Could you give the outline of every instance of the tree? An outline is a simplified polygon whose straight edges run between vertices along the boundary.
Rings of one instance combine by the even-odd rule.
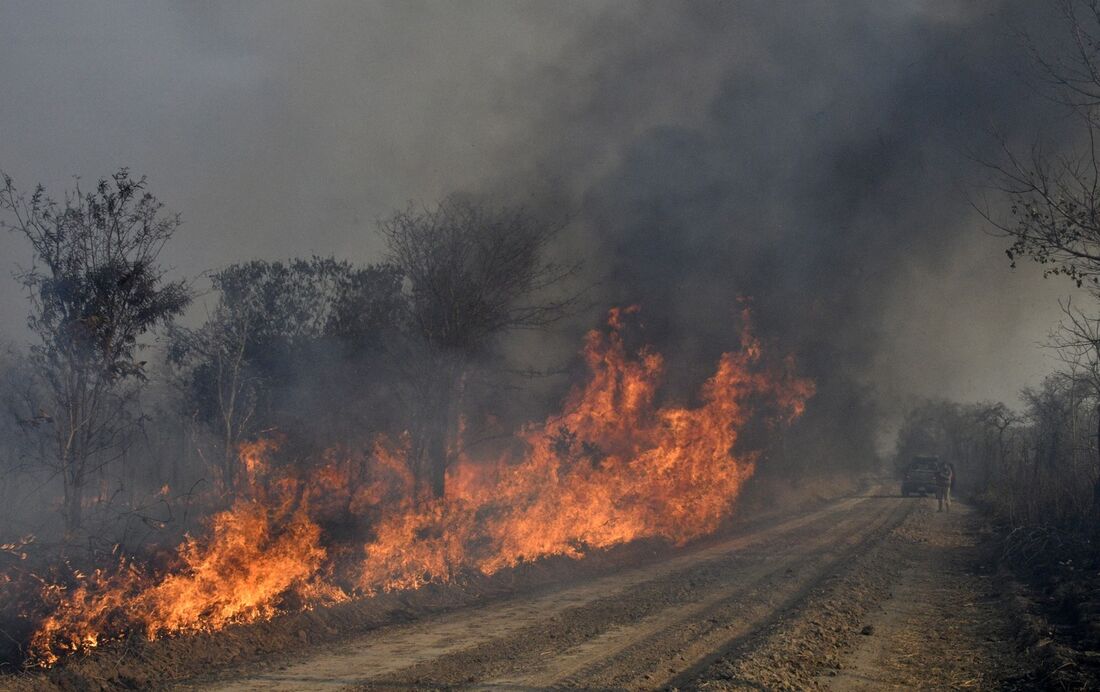
[[[358,366],[380,347],[381,333],[396,324],[400,295],[400,274],[390,266],[354,267],[346,262],[317,257],[280,262],[252,261],[230,265],[211,276],[218,301],[204,324],[198,329],[175,328],[170,338],[169,361],[175,365],[184,390],[184,400],[188,413],[214,429],[222,447],[215,468],[223,489],[233,492],[238,471],[237,452],[240,442],[261,429],[290,426],[300,413],[299,400],[315,391],[326,405],[309,406],[307,430],[316,430],[321,422],[363,415],[362,394],[373,374]],[[357,402],[349,402],[348,386],[361,394]],[[293,410],[284,410],[283,399],[294,401]]]
[[[1050,343],[1065,366],[1064,376],[1069,380],[1071,390],[1076,396],[1078,389],[1084,389],[1083,397],[1074,396],[1074,405],[1082,398],[1091,399],[1096,415],[1095,446],[1096,478],[1093,489],[1094,512],[1100,517],[1100,319],[1073,306],[1071,300],[1061,304],[1064,318],[1050,338]],[[1072,408],[1074,428],[1076,428],[1076,404]]]
[[[993,483],[995,473],[1001,473],[1007,466],[1008,450],[1007,446],[1008,442],[1007,437],[1012,427],[1020,422],[1019,417],[1002,402],[975,404],[972,414],[973,423],[983,432],[983,448],[980,456],[981,478],[981,486],[986,489]]]
[[[1055,44],[1042,45],[1031,34],[1023,36],[1045,94],[1064,108],[1078,126],[1078,137],[1069,149],[1050,151],[1036,143],[1025,155],[1015,152],[1002,137],[1002,159],[987,164],[994,174],[996,186],[1008,196],[1010,216],[1003,220],[983,211],[996,230],[1012,242],[1005,251],[1013,267],[1018,258],[1028,258],[1042,265],[1045,275],[1066,275],[1079,287],[1088,286],[1094,295],[1100,298],[1100,3],[1090,0],[1056,0],[1054,4],[1064,29],[1063,39]],[[1084,382],[1094,398],[1100,391],[1100,379],[1097,375],[1098,340],[1100,333],[1096,319],[1068,305],[1062,306],[1066,318],[1051,342],[1069,368],[1071,413],[1075,435],[1078,384]],[[1095,513],[1100,517],[1100,477],[1095,485]],[[1042,398],[1031,400],[1033,410],[1042,410]],[[1039,436],[1050,444],[1058,444],[1058,436]],[[1047,449],[1044,453],[1053,459],[1058,451]],[[1076,447],[1071,452],[1076,459]]]
[[[453,195],[432,209],[408,209],[380,222],[380,231],[388,246],[388,260],[403,273],[407,286],[407,321],[420,353],[414,373],[418,413],[413,462],[421,493],[439,497],[444,493],[446,470],[455,454],[464,381],[471,358],[487,347],[497,336],[509,330],[547,327],[564,316],[577,300],[575,296],[553,297],[548,294],[576,272],[578,266],[556,263],[547,258],[559,228],[536,221],[522,209],[491,206]]]
[[[261,317],[253,310],[228,308],[221,301],[202,328],[193,330],[179,327],[170,332],[168,356],[170,362],[185,372],[181,378],[185,393],[184,398],[187,415],[200,415],[217,430],[222,446],[216,471],[222,490],[234,491],[237,472],[235,450],[245,434],[256,411],[257,382],[247,373],[245,356],[248,348],[248,336],[254,322]]]
[[[896,470],[902,471],[908,466],[914,456],[923,455],[937,455],[946,458],[949,453],[951,444],[949,439],[950,421],[959,416],[959,405],[950,402],[937,400],[923,402],[906,413],[896,437],[894,457]]]
[[[144,377],[144,362],[136,359],[142,335],[182,313],[191,298],[184,281],[168,282],[158,262],[159,254],[180,225],[179,215],[165,213],[162,203],[146,191],[145,178],[133,179],[125,167],[87,193],[77,185],[59,204],[39,185],[29,197],[18,192],[11,178],[4,174],[0,207],[10,218],[2,226],[23,235],[31,245],[35,264],[18,275],[28,291],[31,307],[28,324],[36,339],[32,349],[32,361],[45,393],[41,416],[49,421],[53,448],[46,465],[63,479],[63,519],[68,534],[81,528],[85,487],[90,475],[121,453],[134,422],[127,417],[128,405]]]
[[[1054,4],[1064,25],[1065,38],[1060,45],[1040,45],[1029,35],[1023,37],[1046,95],[1064,107],[1079,127],[1078,145],[1068,150],[1051,152],[1037,142],[1025,153],[1016,152],[1002,135],[1000,160],[983,162],[993,173],[995,186],[1009,196],[1009,217],[1001,219],[983,210],[983,214],[998,231],[1013,242],[1005,251],[1013,265],[1020,258],[1028,258],[1042,265],[1046,275],[1065,275],[1080,285],[1100,286],[1100,136],[1100,4],[1090,0],[1056,0]]]
[[[908,411],[897,434],[894,463],[899,470],[905,468],[916,455],[933,454],[956,465],[960,478],[979,487],[990,485],[992,473],[1003,467],[1006,456],[1005,435],[1009,427],[1017,422],[1017,418],[1004,404],[985,402],[964,405],[946,401],[935,400],[922,402]]]

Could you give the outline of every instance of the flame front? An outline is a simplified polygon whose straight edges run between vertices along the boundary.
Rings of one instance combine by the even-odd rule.
[[[80,579],[72,589],[46,583],[31,649],[34,662],[47,666],[66,652],[87,649],[136,631],[150,638],[172,633],[208,630],[353,597],[450,581],[464,574],[488,574],[547,556],[583,557],[588,552],[643,538],[662,538],[679,544],[715,531],[730,514],[742,486],[755,470],[756,452],[736,452],[741,431],[755,415],[782,424],[798,416],[813,391],[812,383],[794,375],[790,359],[777,369],[764,366],[761,346],[746,327],[740,351],[723,354],[713,375],[703,384],[695,407],[658,406],[658,389],[664,366],[662,356],[649,350],[629,354],[621,337],[626,310],[612,310],[608,329],[589,332],[584,351],[590,378],[570,394],[561,413],[517,433],[523,451],[489,459],[474,458],[458,447],[442,499],[418,498],[407,460],[408,439],[377,439],[368,455],[329,450],[306,478],[270,463],[279,446],[276,437],[262,440],[241,449],[241,499],[211,518],[206,536],[186,539],[158,569],[138,568],[128,560]],[[327,535],[321,527],[350,515],[369,527],[370,541],[354,545]]]

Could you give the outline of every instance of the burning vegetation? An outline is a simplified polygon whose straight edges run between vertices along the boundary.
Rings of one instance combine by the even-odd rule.
[[[492,458],[474,457],[457,437],[441,497],[416,482],[410,436],[379,436],[365,449],[329,448],[307,465],[279,463],[281,451],[292,443],[274,432],[240,445],[232,505],[210,516],[203,532],[188,537],[174,549],[140,559],[115,555],[113,563],[88,573],[73,570],[64,578],[2,576],[33,592],[24,598],[22,617],[34,626],[26,647],[28,663],[47,667],[67,653],[90,649],[124,636],[158,637],[217,628],[390,590],[411,589],[497,571],[550,556],[580,558],[590,552],[642,538],[658,538],[679,544],[714,531],[730,515],[742,486],[753,473],[758,452],[742,448],[740,437],[749,424],[784,425],[801,413],[814,385],[795,374],[792,360],[766,361],[759,340],[745,326],[739,350],[724,353],[691,407],[661,404],[659,390],[665,364],[660,354],[646,348],[633,353],[623,342],[624,323],[637,309],[612,309],[606,328],[588,333],[583,352],[588,379],[569,394],[560,413],[519,429],[512,445]]]
[[[18,427],[4,441],[21,444],[13,456],[30,460],[25,486],[52,512],[8,513],[45,530],[10,526],[0,538],[0,662],[47,668],[68,654],[127,637],[149,638],[206,631],[381,593],[451,583],[555,556],[572,559],[643,538],[681,544],[714,531],[728,518],[772,431],[798,417],[815,387],[795,372],[793,359],[766,359],[745,306],[727,334],[740,347],[721,355],[711,373],[667,364],[644,340],[637,307],[611,309],[605,328],[588,332],[567,391],[544,392],[545,402],[563,402],[559,412],[546,416],[550,403],[509,411],[528,384],[506,379],[505,333],[578,319],[578,290],[569,288],[579,266],[567,260],[555,228],[519,210],[453,196],[432,209],[401,211],[379,225],[389,252],[382,264],[360,267],[333,258],[233,264],[210,277],[216,301],[198,327],[178,322],[194,295],[186,281],[168,281],[157,257],[180,223],[124,169],[88,192],[74,191],[57,203],[41,189],[26,197],[4,176],[0,199],[6,227],[28,238],[37,263],[21,277],[32,297],[29,324],[35,341],[0,384]],[[160,369],[147,368],[153,332],[163,334]],[[667,385],[672,373],[702,386],[693,394]]]

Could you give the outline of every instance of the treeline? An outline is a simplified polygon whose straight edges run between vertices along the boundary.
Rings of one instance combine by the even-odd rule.
[[[0,560],[21,554],[16,536],[34,533],[38,542],[55,537],[66,545],[87,541],[95,550],[136,543],[165,528],[182,533],[199,517],[232,500],[243,473],[238,454],[241,443],[274,433],[286,441],[279,463],[310,465],[327,449],[361,449],[380,433],[410,440],[410,465],[424,497],[440,496],[462,432],[466,444],[492,444],[511,423],[506,405],[485,416],[482,402],[509,397],[521,377],[501,353],[501,337],[512,330],[549,327],[568,314],[576,303],[575,263],[553,260],[556,228],[518,209],[454,195],[432,208],[409,208],[379,222],[388,251],[380,263],[363,266],[324,257],[234,263],[209,274],[207,286],[168,277],[160,256],[181,223],[125,168],[88,191],[75,188],[56,201],[41,187],[24,194],[7,175],[0,190],[0,224],[29,241],[35,263],[19,275],[29,299],[30,347],[9,345],[0,356],[0,523],[5,526]],[[197,290],[206,291],[201,312],[195,302]]]
[[[1059,33],[1052,39],[1021,32],[1022,46],[1031,57],[1032,71],[1028,78],[1049,100],[1065,109],[1066,121],[1079,128],[1052,141],[1047,132],[1033,132],[1031,146],[1019,146],[1020,133],[994,132],[1000,153],[993,159],[977,159],[987,173],[976,206],[993,232],[1006,240],[1009,265],[1026,260],[1036,263],[1047,277],[1066,278],[1092,297],[1084,307],[1067,302],[1062,305],[1064,318],[1050,338],[1049,346],[1063,365],[1039,386],[1022,392],[1022,407],[1017,411],[1000,404],[929,404],[912,411],[898,439],[898,462],[902,464],[909,453],[924,444],[957,462],[960,482],[1011,526],[1095,527],[1100,511],[1100,456],[1098,450],[1100,391],[1100,211],[1097,183],[1100,169],[1100,54],[1082,46],[1100,46],[1100,5],[1082,0],[1059,0],[1052,5]]]
[[[1100,519],[1100,451],[1097,444],[1097,427],[1100,422],[1096,392],[1084,382],[1061,372],[1046,377],[1038,387],[1025,389],[1021,394],[1022,406],[1017,411],[1001,403],[962,404],[944,401],[927,402],[909,411],[898,434],[894,461],[900,473],[916,454],[935,454],[956,465],[957,490],[989,511],[1000,525],[1011,528],[1043,526],[1072,531],[1092,531]]]

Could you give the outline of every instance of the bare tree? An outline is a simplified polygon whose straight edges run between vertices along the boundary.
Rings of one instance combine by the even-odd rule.
[[[410,208],[381,222],[379,228],[389,248],[389,261],[403,273],[406,280],[409,324],[422,349],[415,376],[419,414],[413,466],[422,490],[438,497],[444,494],[446,470],[454,456],[464,383],[470,358],[488,345],[494,337],[509,330],[539,328],[555,323],[575,304],[576,296],[555,297],[548,295],[577,271],[577,265],[560,264],[547,259],[558,228],[535,220],[522,209],[490,206],[452,195],[433,209]]]
[[[237,472],[236,448],[247,433],[256,408],[256,381],[248,372],[246,358],[253,321],[260,318],[259,311],[250,306],[237,304],[229,306],[222,301],[201,329],[174,328],[170,338],[169,361],[178,366],[183,366],[186,374],[180,376],[185,390],[192,390],[198,381],[193,370],[203,368],[209,382],[204,382],[211,391],[202,391],[201,396],[208,397],[207,405],[214,409],[210,414],[214,419],[222,447],[216,470],[222,489],[230,493],[234,491]],[[192,404],[196,391],[185,391],[184,401]]]
[[[999,232],[1012,241],[1006,252],[1014,267],[1018,258],[1028,258],[1042,265],[1047,275],[1065,275],[1079,285],[1100,286],[1100,90],[1100,4],[1093,0],[1055,0],[1054,5],[1065,27],[1064,39],[1057,45],[1039,45],[1026,33],[1022,37],[1035,66],[1043,94],[1063,106],[1079,126],[1077,144],[1067,150],[1049,150],[1037,141],[1024,154],[1014,149],[1002,135],[1000,159],[982,162],[994,173],[994,185],[1010,197],[1009,216],[1003,219],[983,209],[979,210]]]
[[[1093,490],[1094,513],[1100,516],[1100,319],[1074,306],[1068,300],[1060,304],[1064,317],[1059,326],[1050,336],[1050,344],[1066,367],[1066,374],[1075,395],[1079,385],[1083,385],[1087,397],[1091,399],[1096,415],[1095,446],[1096,478]],[[1074,411],[1074,425],[1076,422],[1076,411]]]
[[[157,324],[165,324],[184,309],[191,298],[184,282],[167,282],[157,260],[162,249],[181,223],[177,214],[164,214],[163,205],[145,189],[145,178],[134,180],[124,168],[108,179],[101,179],[92,192],[82,192],[79,185],[58,204],[39,185],[29,197],[18,192],[9,176],[3,175],[0,207],[10,218],[2,226],[23,235],[31,244],[35,264],[19,275],[28,292],[32,310],[27,323],[37,339],[31,351],[35,371],[44,384],[45,399],[38,415],[50,426],[53,450],[46,465],[62,478],[64,491],[62,512],[67,533],[81,528],[85,487],[91,474],[121,454],[134,422],[127,417],[128,405],[144,376],[144,361],[138,361],[139,339]]]
[[[994,470],[1000,471],[1008,467],[1008,460],[1007,435],[1012,427],[1020,422],[1019,416],[1001,402],[979,404],[973,414],[973,422],[983,430],[994,432],[996,444],[996,455],[992,454],[990,449],[984,449],[982,469],[982,484],[987,487],[992,483]]]
[[[1045,275],[1063,275],[1100,297],[1100,3],[1095,0],[1056,0],[1052,3],[1064,30],[1058,41],[1043,43],[1025,32],[1021,36],[1034,64],[1038,85],[1045,96],[1065,108],[1079,136],[1071,140],[1071,146],[1051,150],[1037,142],[1022,154],[1001,137],[1002,157],[986,164],[994,174],[994,185],[1009,197],[1009,216],[1001,217],[980,209],[996,230],[1012,242],[1006,252],[1013,267],[1018,259],[1026,258],[1041,264]],[[1068,303],[1062,306],[1065,318],[1050,342],[1068,368],[1071,438],[1076,438],[1078,392],[1082,383],[1087,397],[1100,405],[1100,374],[1098,356],[1100,321]],[[1094,491],[1096,513],[1100,517],[1100,477]],[[1043,410],[1043,399],[1033,397],[1030,404],[1035,411]],[[1038,452],[1055,457],[1057,451],[1042,447]],[[1076,444],[1070,451],[1071,462],[1077,458]],[[1056,445],[1057,438],[1041,438]]]

